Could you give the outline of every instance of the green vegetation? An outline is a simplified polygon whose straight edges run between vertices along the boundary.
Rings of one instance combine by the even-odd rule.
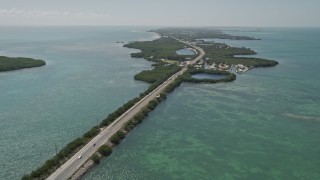
[[[172,37],[191,42],[195,42],[199,46],[204,49],[206,53],[206,57],[209,58],[208,62],[212,64],[213,63],[224,63],[230,65],[242,64],[248,67],[265,67],[274,66],[278,64],[278,62],[273,60],[268,60],[259,58],[243,57],[234,57],[237,55],[254,55],[257,53],[252,50],[247,48],[243,48],[231,47],[225,44],[219,43],[214,43],[206,42],[200,39],[213,38],[221,39],[242,40],[259,40],[253,37],[241,36],[235,36],[223,33],[222,31],[212,28],[161,28],[163,29],[152,30],[152,32],[158,33],[163,37]],[[142,44],[145,42],[141,42]]]
[[[113,144],[118,145],[119,144],[121,140],[118,136],[114,135],[113,135],[110,140]]]
[[[119,130],[115,135],[121,139],[124,139],[126,135],[123,131]]]
[[[277,61],[258,58],[244,57],[234,57],[238,55],[253,55],[257,54],[253,50],[246,48],[231,47],[225,44],[219,43],[214,43],[206,42],[199,39],[212,38],[242,40],[258,40],[255,38],[244,36],[235,36],[226,34],[219,30],[210,28],[162,28],[164,29],[152,30],[152,31],[160,34],[162,38],[152,41],[135,42],[125,45],[125,47],[140,49],[142,52],[130,54],[134,57],[138,57],[157,62],[160,62],[160,59],[182,61],[186,60],[186,56],[177,55],[175,51],[185,47],[186,45],[170,37],[174,37],[180,39],[188,41],[195,41],[206,53],[206,57],[208,59],[209,64],[216,63],[223,63],[230,65],[242,64],[248,67],[266,67],[278,65]],[[157,65],[155,69],[151,71],[145,71],[140,73],[135,76],[135,80],[141,80],[150,83],[154,83],[155,81],[154,77],[165,74],[164,69],[160,69]],[[196,56],[188,56],[188,58],[193,58]]]
[[[96,153],[92,155],[91,158],[95,164],[99,164],[100,162],[100,158],[98,154]]]
[[[104,127],[109,125],[119,117],[125,112],[129,109],[135,104],[142,99],[140,98],[142,97],[137,97],[129,101],[112,113],[108,115],[108,117],[103,120],[100,124],[100,127]]]
[[[28,175],[24,175],[23,178],[38,179],[44,179],[50,175],[52,173],[65,162],[74,154],[81,148],[88,143],[91,139],[97,135],[100,131],[99,127],[95,126],[95,127],[92,128],[81,137],[74,140],[68,144],[58,152],[55,156],[48,160],[40,167],[33,171]],[[100,127],[104,127],[109,125],[142,98],[138,97],[133,99],[129,101],[112,113],[100,123]]]
[[[118,145],[119,144],[121,140],[125,138],[125,133],[122,131],[120,130],[114,134],[111,138],[110,140],[113,144]]]
[[[176,54],[176,51],[184,48],[186,45],[174,39],[170,38],[165,38],[161,38],[156,40],[150,41],[134,42],[124,45],[124,47],[132,48],[141,50],[141,52],[137,53],[132,53],[131,56],[137,58],[143,58],[147,60],[152,61],[158,62],[162,59],[171,60],[183,61],[187,58],[193,58],[196,56],[194,55],[180,55]]]
[[[109,156],[112,152],[112,148],[107,145],[102,145],[98,150],[99,153],[103,156]]]
[[[21,69],[25,68],[29,68],[42,66],[46,64],[45,61],[41,60],[36,60],[31,58],[27,58],[19,57],[13,58],[4,56],[0,56],[0,72],[3,71],[9,71]]]
[[[153,91],[156,88],[165,81],[171,76],[180,70],[182,68],[174,64],[166,64],[162,62],[160,62],[154,65],[154,69],[152,70],[143,71],[134,76],[135,80],[140,80],[148,83],[152,83],[146,91],[140,94],[140,98],[141,98]]]
[[[172,92],[175,88],[181,85],[183,81],[181,77],[178,77],[177,79],[167,86],[167,87],[164,92],[164,93],[168,94]]]
[[[29,175],[25,175],[20,179],[23,180],[32,180],[32,179]]]
[[[78,150],[78,148],[82,146],[88,142],[88,139],[84,138],[85,137],[80,137],[66,145],[62,150],[52,158],[48,160],[40,167],[34,171],[32,171],[30,175],[25,175],[24,178],[39,179],[43,179],[49,175],[58,167],[69,158],[73,154]]]
[[[153,100],[148,103],[148,105],[135,115],[132,119],[128,121],[124,127],[124,129],[127,133],[128,132],[143,121],[145,117],[147,117],[149,113],[150,112],[156,108],[156,107],[161,101],[166,99],[166,95],[165,93],[161,93],[160,96]]]
[[[148,116],[148,114],[151,110],[147,108],[142,109],[139,113],[138,113],[130,120],[126,123],[125,128],[124,126],[125,131],[129,132],[131,130],[136,126],[142,122],[144,118]]]
[[[83,136],[83,137],[89,139],[95,137],[100,131],[99,132],[99,127],[97,126],[92,127],[88,132],[86,132]]]
[[[135,98],[129,101],[112,113],[108,115],[108,117],[103,120],[98,127],[93,127],[81,137],[76,139],[68,144],[57,154],[43,165],[34,171],[32,171],[30,175],[23,176],[24,179],[28,178],[33,179],[43,179],[47,177],[57,168],[70,158],[75,152],[86,144],[95,136],[100,132],[99,127],[104,127],[109,125],[113,122],[126,111],[129,109],[142,98],[153,90],[170,76],[181,68],[175,65],[166,66],[161,62],[155,66],[154,72],[144,72],[137,77],[137,79],[148,81],[151,83],[153,83],[148,89],[148,90],[140,95],[140,97]],[[117,144],[126,136],[122,131],[118,131],[111,139],[111,143]],[[148,111],[144,111],[140,116],[139,114],[135,116],[135,121],[141,122],[144,117],[144,114]],[[111,147],[110,150],[107,150],[108,153],[98,152],[104,155],[111,154]],[[153,77],[148,79],[146,77],[150,74],[154,74]],[[161,73],[165,73],[163,76],[157,76]]]
[[[142,97],[138,97],[133,99],[129,101],[112,113],[108,115],[108,117],[103,120],[102,121],[98,127],[96,126],[92,128],[81,137],[74,140],[68,144],[58,152],[55,156],[48,160],[40,167],[33,171],[29,174],[28,175],[24,175],[23,178],[38,179],[44,179],[50,175],[52,173],[65,162],[81,148],[88,143],[91,139],[97,135],[100,131],[99,127],[104,127],[108,126],[126,111],[129,109],[143,97],[142,95]],[[150,87],[148,90],[152,90]]]
[[[159,63],[155,65],[154,64],[154,69],[152,70],[143,71],[139,73],[134,76],[134,79],[137,80],[143,81],[149,83],[155,83],[158,81],[165,81],[169,77],[180,70],[181,68],[178,66],[174,64],[169,64]]]
[[[225,39],[244,40],[260,40],[255,38],[244,36],[237,36],[226,34],[219,30],[212,28],[161,28],[163,29],[151,30],[151,32],[155,32],[159,34],[164,37],[168,37],[172,36],[182,40],[189,41],[195,41],[195,40],[208,38],[215,39],[213,38],[220,39]]]
[[[242,64],[249,67],[251,66],[254,67],[265,67],[274,66],[278,64],[278,62],[273,60],[268,60],[259,58],[241,57],[234,57],[237,55],[254,55],[257,53],[256,52],[250,49],[246,48],[231,47],[225,44],[217,43],[204,43],[199,45],[206,53],[206,57],[209,58],[208,61],[210,64],[215,63],[224,63],[230,65]]]
[[[158,101],[156,100],[151,100],[148,105],[147,108],[151,110],[154,110],[158,104]]]
[[[185,56],[177,55],[176,52],[178,50],[184,48],[184,44],[171,38],[162,38],[152,41],[135,42],[125,45],[125,47],[139,49],[142,51],[139,53],[134,53],[130,55],[133,57],[141,57],[146,59],[157,63],[153,65],[155,69],[140,72],[134,76],[134,80],[140,80],[151,84],[148,89],[144,92],[140,94],[140,98],[141,98],[153,91],[157,87],[170,77],[172,75],[177,72],[181,69],[178,65],[174,64],[169,64],[160,60],[162,59],[181,60],[185,60],[186,57],[195,57],[193,56]]]
[[[99,164],[100,162],[101,157],[99,155],[100,153],[102,157],[103,156],[108,157],[112,152],[112,148],[107,145],[101,145],[103,146],[99,147],[98,151],[91,156],[91,158],[95,164]]]

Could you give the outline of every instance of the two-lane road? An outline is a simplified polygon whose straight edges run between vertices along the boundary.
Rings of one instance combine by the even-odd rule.
[[[46,179],[51,180],[65,180],[72,176],[98,149],[101,146],[107,142],[111,137],[114,134],[120,129],[144,107],[159,94],[171,83],[180,75],[184,73],[187,69],[187,67],[183,67],[182,69],[173,75],[167,80],[150,93],[147,95],[133,106],[111,124],[103,130],[86,145],[82,148],[51,175]],[[206,53],[200,48],[175,38],[173,38],[188,45],[196,49],[200,52],[196,58],[189,63],[192,64],[201,59]]]

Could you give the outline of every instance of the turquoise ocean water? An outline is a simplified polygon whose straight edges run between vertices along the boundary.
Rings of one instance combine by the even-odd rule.
[[[150,69],[150,63],[142,59],[131,59],[129,54],[138,50],[124,48],[117,41],[151,40],[157,38],[155,34],[146,32],[148,28],[123,27],[119,28],[115,27],[0,27],[0,55],[15,56],[23,56],[42,59],[46,61],[47,65],[43,67],[0,73],[0,179],[19,179],[25,174],[38,167],[55,154],[55,149],[59,150],[72,140],[80,136],[125,102],[137,96],[149,86],[145,83],[134,81],[133,75],[145,69]]]
[[[320,54],[320,28],[234,28],[225,32],[241,35],[247,35],[263,39],[259,41],[222,41],[234,46],[251,48],[258,53],[257,57],[274,59],[280,62],[278,66],[270,68],[259,68],[237,76],[237,80],[231,83],[213,84],[183,84],[168,96],[167,100],[160,104],[140,126],[133,130],[108,159],[102,161],[101,165],[89,172],[84,179],[90,180],[109,179],[198,179],[236,180],[241,179],[247,180],[282,179],[298,180],[302,179],[311,180],[320,180],[320,83],[319,78]]]

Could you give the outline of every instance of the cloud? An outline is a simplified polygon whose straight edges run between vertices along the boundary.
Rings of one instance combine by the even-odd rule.
[[[78,12],[62,11],[51,10],[47,11],[35,10],[25,10],[14,8],[10,9],[0,9],[0,16],[32,16],[51,17],[111,17],[109,14],[103,13],[82,12]]]
[[[111,14],[103,13],[92,12],[78,11],[79,12],[71,11],[45,10],[27,10],[15,8],[10,9],[0,9],[0,25],[101,25],[116,24],[119,22],[132,22],[132,17],[109,15]]]

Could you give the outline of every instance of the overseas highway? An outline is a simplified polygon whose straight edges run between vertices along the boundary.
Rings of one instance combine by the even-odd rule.
[[[138,102],[118,118],[114,122],[104,129],[95,137],[87,144],[82,148],[67,161],[62,165],[53,173],[46,180],[65,180],[71,177],[90,157],[97,151],[99,147],[106,143],[111,137],[113,135],[119,130],[144,107],[147,106],[150,101],[156,98],[156,96],[163,92],[166,87],[171,83],[177,79],[179,75],[181,75],[187,70],[187,66],[184,66],[182,69],[170,77],[164,82]],[[172,38],[178,41],[186,44],[197,50],[199,53],[197,57],[193,60],[187,64],[193,64],[199,60],[202,59],[205,54],[204,50],[201,48],[184,41],[171,37]]]

